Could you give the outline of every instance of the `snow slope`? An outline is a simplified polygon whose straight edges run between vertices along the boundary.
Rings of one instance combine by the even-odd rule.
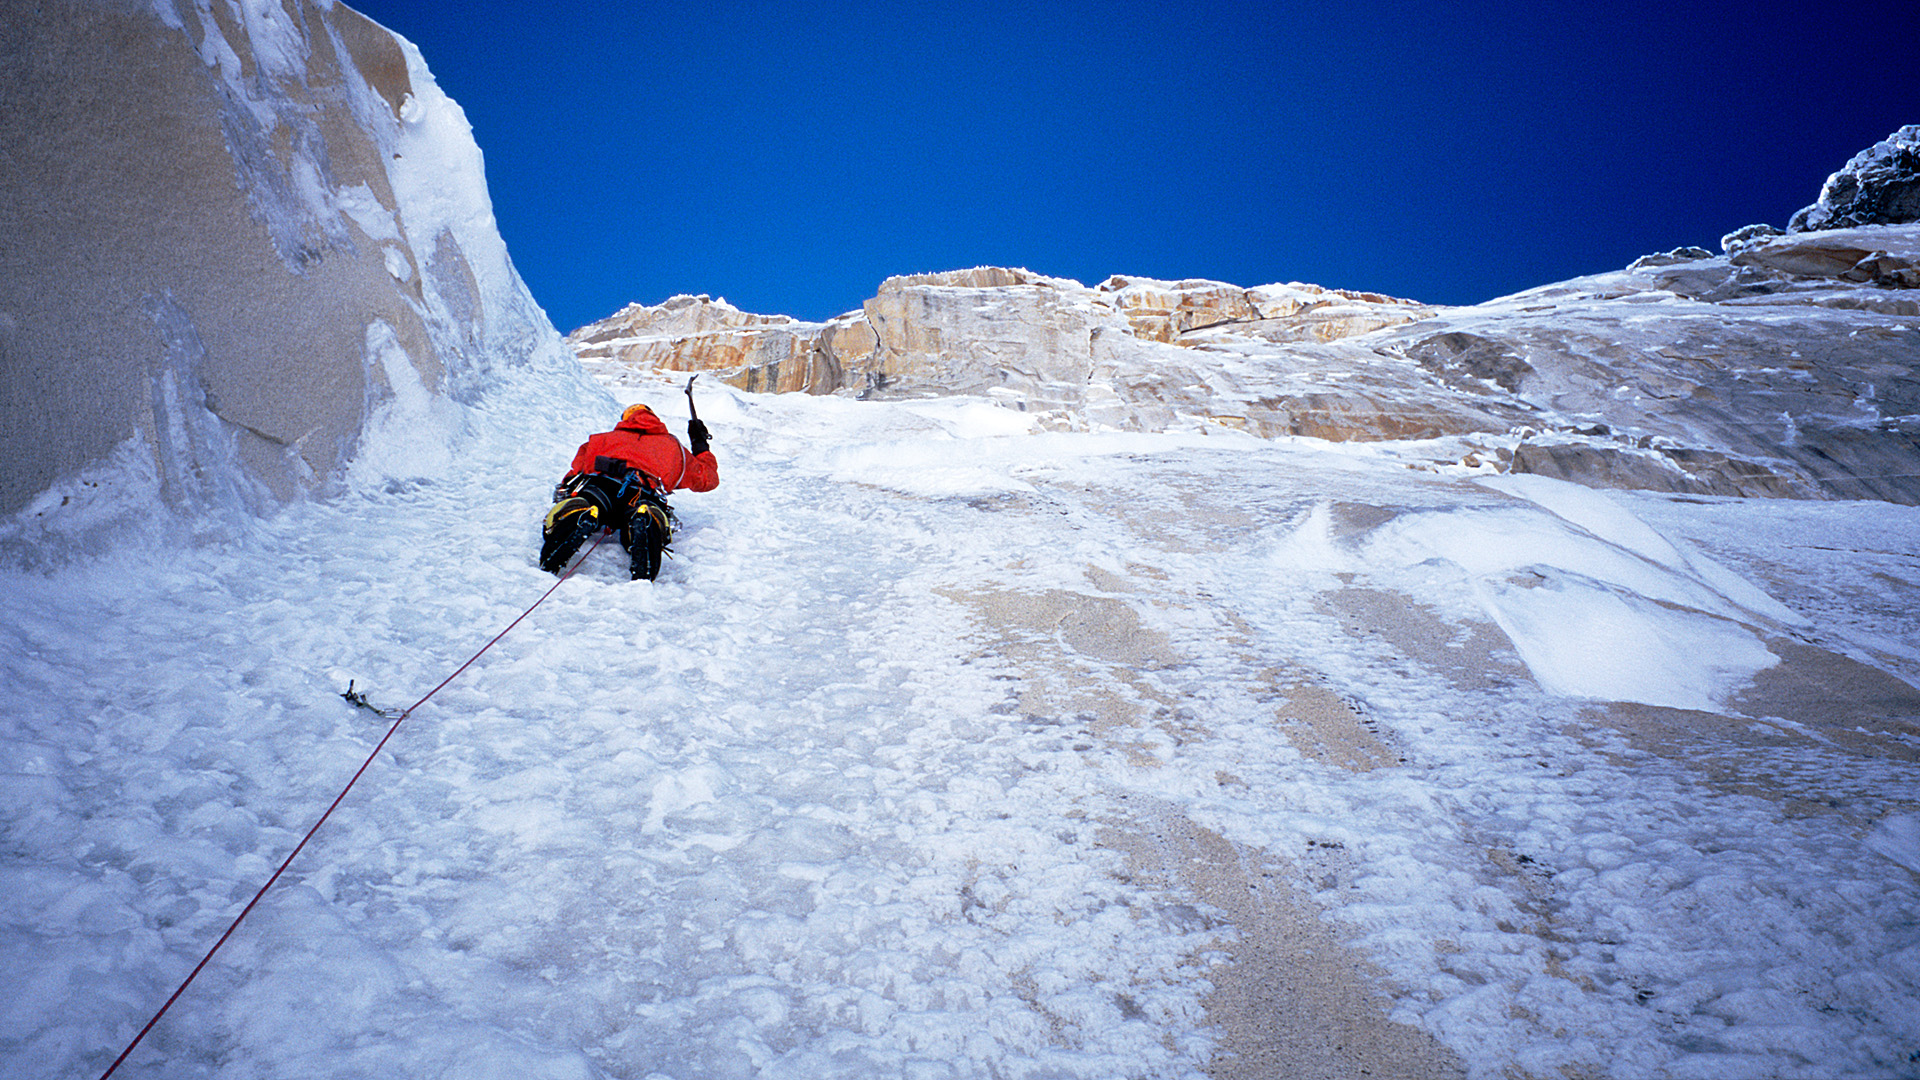
[[[601,549],[520,628],[410,719],[317,840],[121,1072],[129,1076],[792,1077],[1165,1077],[1202,1075],[1229,1032],[1207,1002],[1240,929],[1189,890],[1133,872],[1118,837],[1176,818],[1228,838],[1246,861],[1276,864],[1380,977],[1393,1020],[1431,1034],[1474,1076],[1897,1076],[1920,1069],[1920,806],[1912,716],[1895,688],[1879,722],[1769,709],[1753,690],[1812,652],[1920,679],[1920,511],[1884,504],[1678,499],[1413,469],[1422,448],[1194,434],[1030,434],[1018,415],[969,399],[886,404],[726,391],[701,384],[722,467],[719,491],[677,498],[684,529],[659,583],[626,582],[621,553]],[[579,437],[612,419],[611,402],[549,380],[472,404],[441,466],[365,471],[338,500],[297,505],[198,546],[158,534],[57,572],[6,570],[0,590],[0,961],[15,988],[0,1011],[0,1074],[98,1076],[349,777],[386,726],[340,698],[350,679],[378,705],[401,709],[442,679],[552,584],[532,563],[548,489]],[[1349,708],[1360,759],[1344,759],[1299,720],[1309,689]],[[639,380],[615,393],[673,412],[678,388]]]
[[[1283,1031],[1288,1072],[1303,1075],[1885,1076],[1911,1074],[1920,1060],[1920,802],[1912,779],[1920,698],[1920,511],[1876,503],[1793,504],[1597,493],[1536,477],[1479,477],[1459,444],[1332,444],[1190,431],[1045,433],[983,399],[868,403],[703,390],[722,463],[721,490],[683,498],[678,556],[655,584],[626,582],[620,554],[602,550],[500,645],[409,719],[326,828],[120,1073],[175,1077],[1152,1077],[1245,1075],[1255,1036]],[[347,104],[381,118],[378,166],[395,199],[291,169],[260,214],[283,239],[317,221],[360,230],[373,275],[422,291],[414,315],[440,366],[410,346],[407,317],[353,324],[353,459],[304,503],[250,497],[229,427],[183,369],[92,388],[154,395],[172,457],[131,439],[0,525],[0,1075],[96,1077],[174,988],[389,729],[341,691],[399,710],[439,683],[553,584],[532,562],[549,489],[577,442],[637,395],[671,413],[678,387],[639,379],[603,392],[567,356],[498,244],[471,133],[411,47],[398,43],[395,101],[349,78]],[[249,2],[239,37],[212,11],[153,5],[264,133],[307,116],[272,85],[301,82],[304,39],[290,10]],[[1260,925],[1236,891],[1296,898],[1298,980],[1249,974]],[[1341,989],[1355,1014],[1335,1016],[1293,984]],[[302,401],[283,379],[249,368],[250,392]],[[1207,885],[1193,875],[1192,837],[1220,853]],[[1375,1041],[1335,1045],[1361,1019]]]

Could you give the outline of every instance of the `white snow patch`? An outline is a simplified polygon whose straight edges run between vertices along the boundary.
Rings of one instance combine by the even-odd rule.
[[[1888,816],[1878,821],[1864,843],[1867,848],[1915,872],[1920,874],[1920,814],[1908,813]]]
[[[386,392],[371,405],[359,446],[348,468],[348,483],[360,485],[444,474],[453,466],[453,441],[459,430],[458,407],[426,386],[392,329],[383,319],[368,323],[365,345],[370,384]]]
[[[1415,581],[1431,577],[1443,567],[1465,585],[1482,611],[1506,633],[1538,683],[1552,692],[1573,698],[1628,701],[1679,708],[1711,709],[1777,659],[1756,630],[1768,623],[1751,612],[1756,605],[1799,619],[1751,586],[1700,557],[1685,554],[1630,514],[1591,492],[1551,482],[1523,485],[1528,494],[1550,502],[1553,514],[1531,509],[1478,508],[1404,513],[1354,545],[1335,541],[1326,505],[1317,507],[1275,543],[1271,559],[1274,569],[1309,567],[1327,574],[1392,568],[1395,578]]]
[[[1674,544],[1602,491],[1544,476],[1513,474],[1478,481],[1484,486],[1532,501],[1599,538],[1676,572],[1695,576],[1738,605],[1762,617],[1791,625],[1805,625],[1809,620],[1780,603],[1742,577],[1732,573],[1698,551]]]
[[[1712,710],[1732,692],[1749,684],[1754,674],[1779,660],[1752,631],[1723,618],[1671,608],[1584,576],[1558,574],[1536,580],[1483,578],[1475,589],[1490,617],[1502,628],[1541,687],[1566,697],[1636,702],[1682,709]]]

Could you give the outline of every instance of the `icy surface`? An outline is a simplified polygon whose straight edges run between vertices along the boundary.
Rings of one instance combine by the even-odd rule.
[[[1789,504],[1608,495],[1532,480],[1487,484],[1410,470],[1385,451],[1213,435],[1031,434],[1017,415],[979,402],[876,403],[742,394],[702,383],[700,403],[723,464],[719,491],[676,498],[684,525],[660,582],[626,582],[622,555],[604,548],[494,650],[407,721],[342,809],[122,1071],[129,1076],[792,1077],[1187,1077],[1201,1075],[1217,1036],[1202,1008],[1212,962],[1232,932],[1182,898],[1132,881],[1102,837],[1148,798],[1291,864],[1342,935],[1388,973],[1395,1014],[1457,1051],[1474,1075],[1885,1076],[1910,1073],[1920,1045],[1917,792],[1909,764],[1798,747],[1776,764],[1828,787],[1838,809],[1805,815],[1632,746],[1585,711],[1596,700],[1685,707],[1717,724],[1781,635],[1812,634],[1894,664],[1920,653],[1913,607],[1858,598],[1920,584],[1916,511],[1879,504]],[[192,966],[387,729],[339,697],[350,679],[379,706],[404,709],[552,584],[532,563],[548,491],[579,438],[612,417],[591,395],[528,387],[436,427],[433,401],[396,392],[390,433],[429,431],[412,469],[372,457],[342,498],[288,508],[228,540],[181,546],[139,541],[53,574],[6,571],[0,590],[0,963],[13,987],[0,1011],[0,1075],[96,1076]],[[1165,656],[1077,654],[1075,677],[1101,681],[1138,719],[1093,732],[1082,717],[1023,712],[1020,668],[966,598],[1054,592],[1123,603]],[[1357,773],[1303,755],[1275,720],[1271,669],[1311,671],[1374,723],[1400,760]],[[1430,647],[1346,628],[1337,605],[1371,589],[1440,628]],[[671,415],[685,398],[656,383],[621,390]]]

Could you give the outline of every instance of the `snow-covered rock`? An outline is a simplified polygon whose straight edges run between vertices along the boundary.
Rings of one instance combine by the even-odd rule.
[[[1743,227],[1723,236],[1720,241],[1722,252],[1728,255],[1734,255],[1748,245],[1785,234],[1783,230],[1764,222]]]
[[[1920,125],[1907,125],[1892,133],[1888,138],[1860,152],[1826,180],[1815,203],[1794,214],[1789,226],[1791,232],[1809,231],[1875,224],[1899,224],[1920,222]]]
[[[1859,238],[1837,233],[1759,241],[1734,255],[1600,274],[1445,313],[1426,323],[1365,339],[1387,350],[1416,348],[1436,330],[1469,333],[1501,345],[1512,358],[1506,385],[1482,384],[1483,393],[1531,411],[1533,418],[1513,466],[1601,486],[1737,495],[1883,499],[1905,503],[1920,502],[1920,383],[1920,308],[1911,292],[1854,273],[1864,254],[1814,254],[1853,248]],[[1883,260],[1896,261],[1920,239],[1920,226],[1871,229]]]
[[[1638,259],[1629,268],[1638,269],[1679,264],[1712,257],[1711,251],[1695,246],[1684,246],[1662,253],[1649,254]]]
[[[355,470],[372,478],[430,467],[462,423],[461,412],[510,370],[571,368],[554,330],[515,274],[494,223],[479,152],[460,108],[441,93],[415,47],[348,8],[325,0],[265,4],[52,0],[9,10],[0,47],[0,229],[0,360],[8,372],[0,384],[0,511],[43,524],[105,485],[148,485],[174,506],[248,512],[339,485]]]
[[[1735,267],[1763,267],[1799,278],[1825,278],[1854,283],[1869,283],[1886,289],[1920,289],[1920,228],[1876,225],[1799,233],[1757,239],[1741,245],[1728,256]]]

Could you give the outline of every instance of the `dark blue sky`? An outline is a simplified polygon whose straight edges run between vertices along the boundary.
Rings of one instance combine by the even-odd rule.
[[[496,215],[517,267],[561,331],[681,292],[722,295],[746,310],[821,319],[858,307],[885,276],[992,264],[1096,283],[1111,274],[1211,278],[1245,285],[1294,280],[1465,304],[1571,276],[1621,267],[1638,255],[1690,243],[1716,249],[1721,234],[1755,221],[1783,225],[1851,155],[1920,117],[1920,3],[1770,4],[1643,2],[1245,4],[905,2],[773,5],[536,0],[358,0],[351,5],[417,43],[442,87],[464,107],[485,156]]]

